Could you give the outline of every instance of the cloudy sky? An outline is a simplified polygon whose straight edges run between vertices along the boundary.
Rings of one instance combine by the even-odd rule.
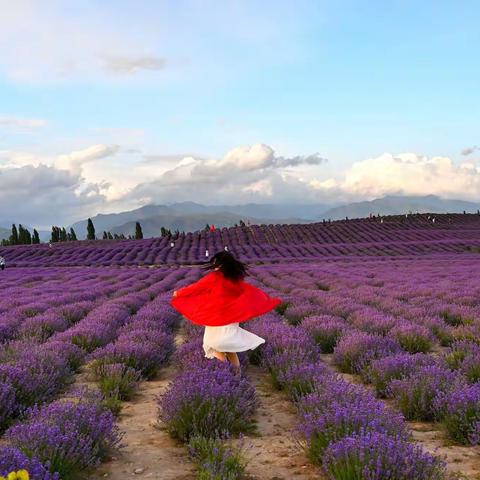
[[[429,194],[480,201],[480,63],[479,1],[407,0],[242,0],[149,0],[0,0],[0,220],[21,222],[42,227],[69,222],[100,212],[114,212],[147,204],[192,200],[203,203],[288,202],[339,202],[373,198],[387,194]]]

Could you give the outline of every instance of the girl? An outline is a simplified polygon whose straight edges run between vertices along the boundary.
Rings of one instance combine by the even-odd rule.
[[[241,328],[239,324],[270,311],[281,303],[280,299],[270,297],[264,292],[243,280],[247,273],[244,264],[236,259],[229,251],[215,253],[206,269],[214,270],[193,284],[174,292],[172,301],[172,305],[187,318],[196,324],[205,326],[203,341],[203,349],[207,358],[216,358],[221,361],[228,361],[233,364],[237,371],[240,371],[240,363],[236,352],[240,352],[254,349],[266,341],[262,338]]]

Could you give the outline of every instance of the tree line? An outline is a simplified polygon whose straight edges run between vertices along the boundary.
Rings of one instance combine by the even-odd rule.
[[[3,246],[14,245],[20,245],[39,244],[41,243],[38,231],[34,228],[32,233],[20,224],[17,229],[16,224],[12,224],[11,233],[8,239],[3,239],[0,244]],[[74,229],[71,226],[68,231],[65,227],[56,226],[52,226],[49,243],[69,242],[78,240],[77,235]],[[132,235],[119,234],[108,231],[103,231],[101,238],[103,240],[140,239],[144,238],[142,227],[139,221],[135,223],[135,233]],[[185,232],[181,232],[177,229],[173,231],[162,226],[160,230],[160,236],[170,238],[173,240],[185,235]],[[95,227],[90,217],[87,221],[87,231],[86,240],[98,240]],[[239,224],[235,223],[235,227],[241,226],[242,227],[246,226],[244,221],[240,219]],[[204,230],[209,232],[214,226],[207,223]]]
[[[20,245],[39,244],[41,243],[38,231],[34,228],[32,233],[20,224],[17,229],[16,224],[12,224],[11,233],[8,239],[4,239],[0,242],[2,246],[15,245]],[[68,232],[65,227],[56,226],[52,226],[49,243],[68,242],[78,240],[75,230],[71,227]],[[113,234],[109,231],[103,231],[102,240],[132,239],[144,239],[143,232],[140,222],[136,222],[134,235]],[[91,218],[87,219],[87,240],[97,240],[95,227]],[[162,237],[178,237],[180,233],[177,229],[172,235],[171,230],[161,227],[160,233]]]
[[[39,234],[37,230],[33,228],[33,234],[26,228],[19,224],[18,229],[16,224],[12,224],[11,233],[8,239],[2,239],[1,246],[13,245],[17,245],[40,244],[40,239]]]

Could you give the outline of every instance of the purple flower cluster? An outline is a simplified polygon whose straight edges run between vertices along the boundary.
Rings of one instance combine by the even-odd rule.
[[[91,266],[186,264],[201,263],[204,259],[207,248],[210,252],[223,250],[224,246],[241,257],[252,262],[257,261],[283,262],[325,259],[357,259],[361,262],[365,257],[390,259],[400,255],[414,258],[428,254],[450,255],[473,248],[477,243],[480,228],[477,215],[438,215],[436,225],[425,215],[419,216],[411,222],[403,216],[391,216],[385,219],[385,223],[368,219],[293,225],[250,225],[218,229],[213,232],[202,231],[182,233],[174,237],[168,236],[141,240],[85,241],[58,243],[50,248],[46,245],[27,245],[0,247],[0,254],[8,259],[9,266],[42,266],[46,264],[58,266]],[[314,284],[321,292],[330,290],[330,283],[318,278]],[[369,284],[380,287],[383,279],[372,279]],[[448,228],[437,228],[444,225]]]
[[[320,348],[322,353],[332,353],[340,338],[349,330],[347,322],[342,318],[331,315],[315,315],[305,318],[302,323],[302,326],[305,331],[311,335]]]
[[[445,395],[437,397],[436,401],[437,407],[440,411],[440,415],[448,433],[452,439],[459,443],[463,444],[480,445],[480,383],[475,383],[464,387],[447,392]]]
[[[35,457],[28,456],[20,450],[14,447],[8,446],[0,446],[0,475],[5,476],[5,477],[11,472],[23,469],[28,471],[31,480],[60,480],[60,477],[58,473],[51,473],[50,470]]]
[[[276,385],[288,391],[296,403],[299,414],[298,432],[303,440],[310,458],[317,463],[322,463],[332,479],[352,479],[415,478],[432,480],[443,478],[444,467],[442,463],[421,449],[410,444],[408,430],[402,415],[388,408],[363,387],[348,382],[339,378],[326,366],[318,361],[318,355],[308,337],[310,332],[315,331],[313,320],[306,319],[299,328],[284,324],[279,316],[271,314],[263,318],[249,323],[249,328],[267,340],[262,352],[262,364],[269,368]],[[345,451],[346,446],[358,439],[364,448],[370,444],[372,452],[353,460],[355,469],[340,464],[345,461],[340,454]],[[372,345],[376,346],[379,339],[382,349],[390,355],[400,350],[398,344],[389,342],[386,338],[375,335],[364,334],[363,341],[368,344],[373,337]],[[380,449],[380,438],[392,445],[399,445],[393,465]],[[278,364],[287,366],[279,374],[270,366]],[[301,354],[300,344],[310,353],[306,357]],[[395,473],[392,477],[381,476],[390,471]],[[419,477],[408,477],[413,473]]]
[[[379,432],[407,440],[408,436],[403,416],[389,409],[381,402],[361,388],[336,379],[324,383],[319,389],[301,399],[299,406],[300,419],[299,430],[307,442],[309,456],[314,462],[321,463],[325,449],[332,443],[357,433],[370,431]]]
[[[121,437],[115,424],[114,416],[94,402],[81,399],[77,401],[56,401],[44,407],[35,407],[28,411],[28,418],[24,423],[10,427],[5,436],[12,445],[25,453],[30,457],[38,458],[41,462],[48,463],[51,472],[58,472],[63,479],[67,479],[80,470],[97,465],[109,449],[119,445]]]
[[[390,387],[390,381],[397,379],[402,379],[407,378],[423,366],[433,365],[437,362],[433,357],[422,353],[414,354],[408,354],[404,353],[386,357],[379,359],[373,361],[364,376],[366,380],[374,385],[377,395],[381,397],[387,397],[391,394]]]
[[[254,426],[252,418],[258,403],[254,389],[245,377],[236,374],[230,365],[211,362],[210,368],[191,366],[174,379],[169,389],[159,400],[159,417],[173,437],[188,441],[191,436],[198,435],[209,438],[213,438],[252,430]]]
[[[339,367],[342,372],[351,373],[359,373],[369,366],[373,360],[400,353],[402,349],[399,343],[393,339],[377,335],[354,331],[342,337],[334,351],[334,362]]]
[[[440,480],[447,478],[444,463],[424,451],[419,447],[404,441],[403,437],[397,437],[376,431],[361,431],[360,433],[346,437],[332,444],[326,449],[324,457],[324,467],[330,479],[335,480]]]
[[[439,417],[435,406],[438,398],[463,386],[465,381],[459,374],[438,365],[427,365],[416,370],[414,374],[405,378],[392,380],[389,385],[390,394],[394,399],[398,407],[408,420],[416,420],[431,421]]]

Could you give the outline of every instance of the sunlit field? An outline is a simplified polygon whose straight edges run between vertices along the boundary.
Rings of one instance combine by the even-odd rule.
[[[282,472],[298,479],[417,479],[478,478],[480,471],[480,217],[476,215],[438,215],[434,225],[425,216],[395,217],[292,226],[248,226],[187,235],[171,240],[77,242],[73,245],[6,247],[0,250],[9,263],[0,276],[0,473],[26,469],[32,479],[119,478],[131,474],[153,478],[277,478]],[[243,325],[266,340],[266,344],[242,358],[243,371],[240,377],[227,365],[202,357],[201,329],[185,322],[170,305],[171,292],[200,278],[206,249],[213,253],[226,247],[249,265],[249,280],[283,302],[275,311]],[[370,476],[358,476],[355,472],[368,471]]]

